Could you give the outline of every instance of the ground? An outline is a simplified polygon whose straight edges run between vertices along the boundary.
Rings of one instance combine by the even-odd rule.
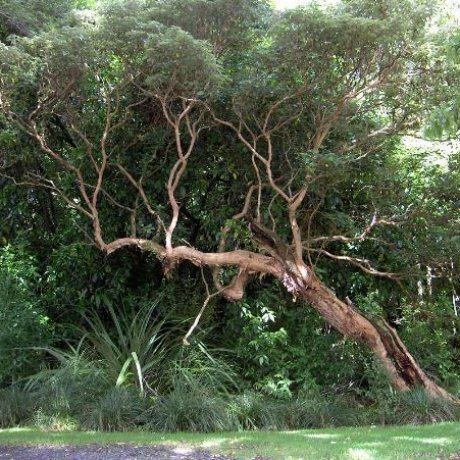
[[[443,423],[439,424],[422,426],[369,427],[316,430],[198,434],[186,433],[164,434],[142,432],[114,433],[70,432],[42,432],[34,429],[20,428],[0,430],[0,459],[30,460],[35,459],[45,460],[60,459],[84,460],[102,459],[106,460],[149,459],[179,460],[270,459],[296,460],[305,459],[359,459],[363,460],[382,459],[400,460],[421,459],[460,459],[460,423]]]

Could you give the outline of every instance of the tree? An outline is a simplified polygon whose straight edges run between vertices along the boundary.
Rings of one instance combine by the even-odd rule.
[[[74,221],[93,244],[108,255],[131,246],[154,254],[162,262],[167,277],[184,261],[211,270],[216,294],[234,302],[242,298],[249,282],[259,276],[270,275],[304,305],[312,306],[337,331],[368,346],[385,369],[393,385],[398,391],[421,385],[432,396],[455,399],[424,373],[394,330],[382,319],[367,318],[348,301],[341,301],[315,271],[317,257],[347,262],[368,274],[401,282],[396,274],[374,267],[369,260],[333,252],[333,248],[375,240],[380,229],[397,227],[409,215],[406,208],[389,217],[382,213],[392,209],[366,209],[368,221],[360,225],[330,225],[320,213],[337,182],[357,163],[385,151],[399,134],[417,127],[424,110],[424,92],[434,86],[431,64],[421,46],[428,10],[419,2],[384,1],[379,9],[374,2],[353,1],[327,12],[311,7],[268,17],[264,2],[240,1],[229,14],[248,19],[247,23],[222,17],[220,2],[190,0],[178,11],[174,2],[118,2],[101,13],[97,27],[90,23],[68,25],[2,46],[1,106],[7,123],[18,128],[35,142],[40,169],[17,176],[5,173],[15,183],[44,188],[64,202],[75,215]],[[5,152],[3,159],[6,171],[16,159]],[[187,18],[199,14],[200,24]],[[254,25],[259,11],[264,19]]]

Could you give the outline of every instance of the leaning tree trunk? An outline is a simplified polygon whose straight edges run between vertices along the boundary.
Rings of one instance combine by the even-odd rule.
[[[292,291],[292,285],[296,286],[295,293],[298,297],[308,302],[331,326],[344,335],[363,343],[368,346],[386,371],[394,388],[398,390],[406,390],[418,386],[423,388],[430,397],[442,398],[454,402],[460,402],[455,397],[442,388],[429,378],[406,348],[396,331],[385,320],[372,321],[364,316],[350,305],[342,301],[329,289],[310,271],[308,282],[304,283],[297,277],[288,284],[288,289]],[[292,272],[284,275],[283,280],[285,286],[287,278],[292,276]]]
[[[451,402],[460,403],[458,399],[439,386],[427,376],[407,349],[394,329],[382,319],[378,321],[370,320],[350,305],[342,301],[316,277],[312,269],[284,251],[283,255],[274,252],[269,256],[243,250],[235,250],[228,252],[206,253],[187,246],[173,247],[170,252],[156,242],[134,238],[123,238],[114,241],[103,248],[109,254],[125,246],[135,245],[154,254],[164,262],[166,271],[185,259],[198,266],[206,265],[216,268],[215,281],[221,295],[232,301],[240,300],[244,295],[245,287],[250,278],[257,274],[269,274],[278,279],[292,295],[309,303],[331,326],[344,335],[367,345],[386,371],[394,388],[398,390],[406,390],[417,386],[422,387],[429,396],[435,398],[442,398]],[[218,269],[223,266],[236,266],[241,268],[229,286],[223,287],[218,279]]]

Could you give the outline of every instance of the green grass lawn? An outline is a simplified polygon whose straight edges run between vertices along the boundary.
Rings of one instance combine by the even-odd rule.
[[[442,423],[434,425],[416,426],[370,427],[312,430],[265,432],[246,432],[199,434],[185,433],[165,434],[142,432],[106,433],[94,432],[44,432],[33,429],[23,428],[0,430],[0,444],[85,444],[96,443],[171,444],[198,447],[235,456],[240,459],[249,459],[259,455],[266,456],[275,459],[373,459],[453,458],[453,454],[460,453],[460,423]]]

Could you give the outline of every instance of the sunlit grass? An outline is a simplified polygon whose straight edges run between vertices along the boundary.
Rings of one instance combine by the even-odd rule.
[[[58,445],[67,444],[77,445],[96,443],[102,444],[121,443],[131,443],[140,445],[157,444],[171,445],[179,452],[184,452],[191,448],[202,448],[221,453],[229,454],[240,459],[249,459],[259,455],[277,459],[295,460],[315,458],[320,459],[363,459],[363,460],[432,458],[460,453],[460,423],[442,423],[433,425],[419,426],[373,427],[268,432],[264,431],[254,432],[219,433],[206,434],[186,433],[175,433],[169,434],[144,432],[140,431],[119,433],[83,432],[44,432],[28,428],[14,428],[0,431],[0,444],[54,444]]]

